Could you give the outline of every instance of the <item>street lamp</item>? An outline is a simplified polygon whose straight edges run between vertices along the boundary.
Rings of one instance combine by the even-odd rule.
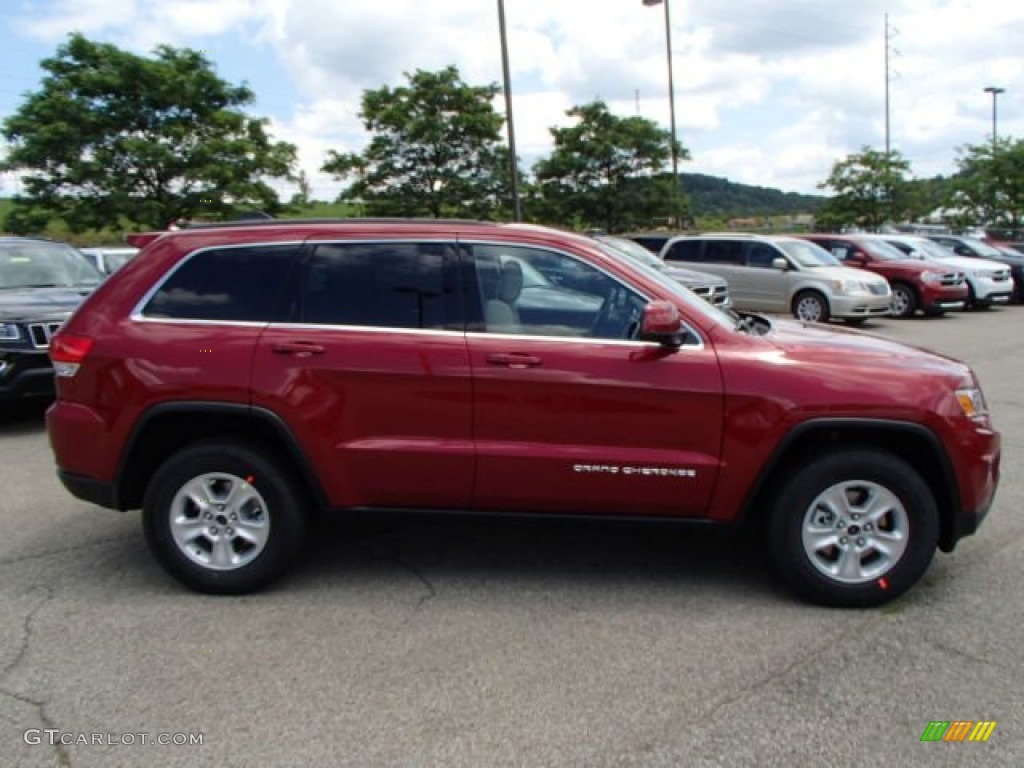
[[[518,190],[518,171],[512,107],[512,100],[510,84],[509,61],[504,6],[503,0],[497,0],[498,9],[500,40],[501,47],[504,93],[506,108],[506,119],[508,131],[510,158],[510,175],[512,191],[514,214],[514,219],[517,223],[522,220],[520,200]]]
[[[671,149],[673,181],[673,194],[675,206],[674,223],[677,229],[681,226],[679,218],[680,198],[681,185],[678,173],[678,157],[676,133],[673,69],[669,0],[642,0],[644,7],[651,7],[664,4],[666,46],[667,56],[671,135],[672,140]]]
[[[995,158],[997,146],[997,101],[998,95],[1004,93],[1005,89],[1000,87],[991,86],[984,88],[984,92],[992,94],[992,145],[993,159]]]

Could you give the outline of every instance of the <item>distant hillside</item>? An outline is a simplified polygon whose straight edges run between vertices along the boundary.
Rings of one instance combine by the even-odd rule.
[[[824,196],[787,193],[776,189],[736,183],[723,178],[700,174],[684,174],[682,179],[685,190],[691,196],[694,215],[698,217],[727,217],[784,215],[816,212],[826,200]]]

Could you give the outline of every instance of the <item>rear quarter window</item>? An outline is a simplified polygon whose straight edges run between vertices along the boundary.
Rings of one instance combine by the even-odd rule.
[[[142,312],[145,317],[154,318],[248,322],[270,322],[289,271],[297,259],[302,246],[295,245],[261,245],[208,249],[192,254],[166,279],[146,304]]]

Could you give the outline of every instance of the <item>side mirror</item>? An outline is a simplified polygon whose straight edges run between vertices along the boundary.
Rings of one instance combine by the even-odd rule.
[[[787,271],[789,267],[788,261],[782,257],[774,257],[771,263],[772,268],[778,270],[783,271]]]
[[[665,301],[653,301],[645,306],[641,323],[641,337],[648,340],[655,341],[665,346],[676,347],[681,346],[683,341],[682,324],[678,309],[673,303]]]

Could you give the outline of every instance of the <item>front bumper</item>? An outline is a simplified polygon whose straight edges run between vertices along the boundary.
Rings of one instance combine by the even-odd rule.
[[[990,429],[979,429],[969,438],[963,439],[956,448],[961,455],[955,461],[958,472],[961,500],[959,512],[943,532],[938,545],[945,552],[951,552],[960,538],[974,534],[992,507],[1000,478],[1001,438],[999,433]]]
[[[953,286],[922,284],[920,291],[921,309],[927,311],[960,309],[964,307],[969,294],[967,283],[963,281],[959,286]]]
[[[973,290],[975,302],[985,305],[1009,303],[1013,292],[1013,279],[996,280],[991,278],[974,276],[970,280],[970,285]]]
[[[0,350],[0,402],[13,402],[26,398],[52,398],[55,393],[55,379],[52,365],[46,353]]]
[[[856,318],[885,316],[890,314],[892,297],[889,293],[882,295],[873,294],[852,296],[834,295],[830,300],[830,309],[832,317],[839,318]]]

